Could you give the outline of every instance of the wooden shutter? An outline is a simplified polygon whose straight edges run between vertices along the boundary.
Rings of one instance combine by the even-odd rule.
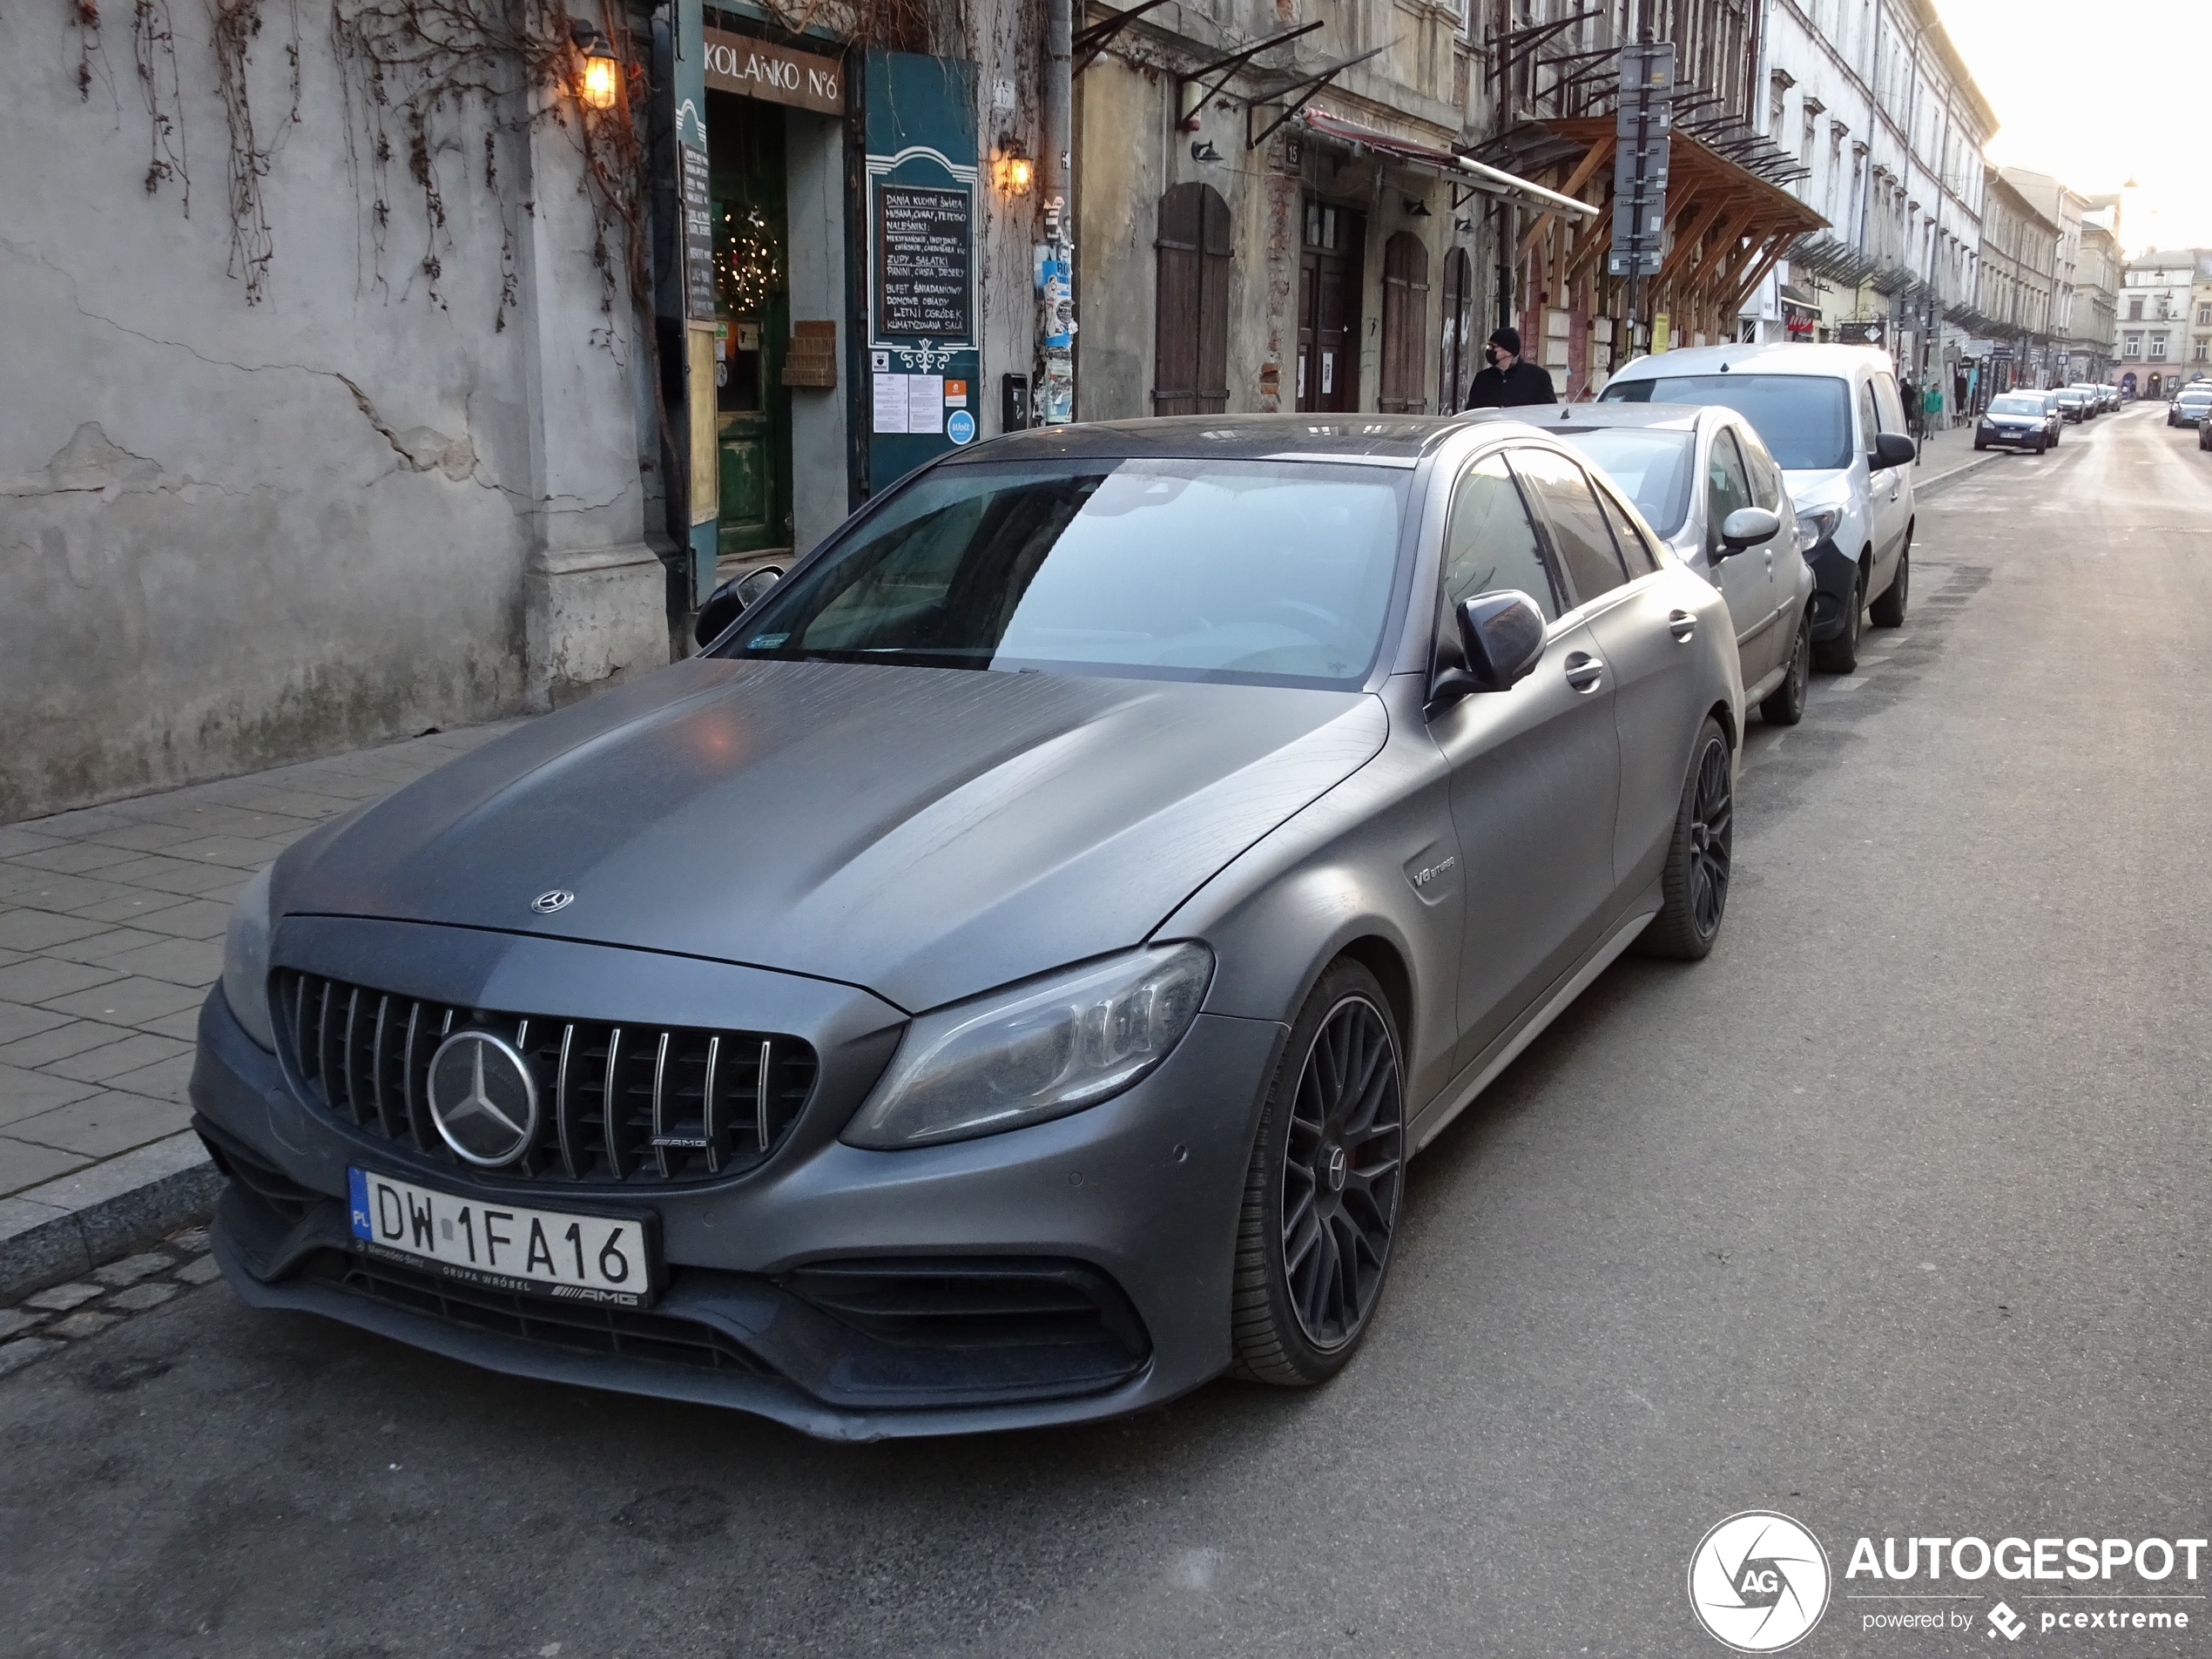
[[[1224,199],[1209,185],[1192,183],[1174,186],[1159,199],[1156,246],[1157,259],[1154,413],[1163,415],[1226,412],[1229,287],[1231,280],[1230,212]]]
[[[1426,413],[1426,402],[1420,390],[1426,377],[1426,322],[1428,254],[1417,236],[1402,231],[1393,235],[1386,244],[1383,301],[1383,347],[1379,408],[1383,413]]]

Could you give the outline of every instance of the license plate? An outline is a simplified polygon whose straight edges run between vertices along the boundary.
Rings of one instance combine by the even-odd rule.
[[[456,1281],[582,1303],[627,1307],[650,1305],[660,1283],[656,1238],[649,1218],[557,1211],[464,1197],[356,1168],[349,1170],[351,1230],[359,1251],[389,1259],[433,1266]]]

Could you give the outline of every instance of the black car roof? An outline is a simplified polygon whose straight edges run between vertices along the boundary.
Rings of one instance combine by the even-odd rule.
[[[940,462],[949,466],[974,461],[1225,457],[1238,459],[1316,460],[1410,466],[1472,422],[1506,418],[1504,411],[1483,410],[1456,416],[1262,415],[1170,416],[1036,428],[1007,435]]]

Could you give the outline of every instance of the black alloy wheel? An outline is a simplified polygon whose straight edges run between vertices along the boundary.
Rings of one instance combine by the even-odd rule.
[[[1802,720],[1805,707],[1813,647],[1810,606],[1801,617],[1790,661],[1782,683],[1760,705],[1761,714],[1768,725],[1791,727]]]
[[[1663,906],[1636,943],[1641,954],[1688,961],[1700,960],[1710,951],[1724,918],[1732,868],[1734,756],[1718,723],[1709,718],[1699,732],[1662,874]]]
[[[1231,1329],[1238,1374],[1256,1380],[1297,1387],[1323,1382],[1350,1360],[1382,1294],[1402,1197],[1406,1150],[1401,1053],[1388,1002],[1371,972],[1357,962],[1342,958],[1328,968],[1296,1021],[1263,1116],[1248,1176],[1238,1241]]]

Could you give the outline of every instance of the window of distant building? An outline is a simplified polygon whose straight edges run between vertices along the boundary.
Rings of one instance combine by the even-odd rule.
[[[2123,356],[2129,360],[2141,360],[2143,337],[2140,333],[2132,333],[2124,336],[2123,346]]]
[[[2212,303],[2199,304],[2197,309],[2196,322],[2199,327],[2212,327]]]
[[[2208,361],[2208,347],[2212,347],[2212,342],[2204,338],[2200,337],[2194,342],[2192,358],[2194,361],[2202,362]]]
[[[2141,320],[2143,315],[2143,301],[2141,296],[2132,296],[2129,300],[2128,317],[2129,320]]]
[[[2167,354],[2168,335],[2161,334],[2155,334],[2149,336],[2148,360],[2155,361],[2164,361]]]

